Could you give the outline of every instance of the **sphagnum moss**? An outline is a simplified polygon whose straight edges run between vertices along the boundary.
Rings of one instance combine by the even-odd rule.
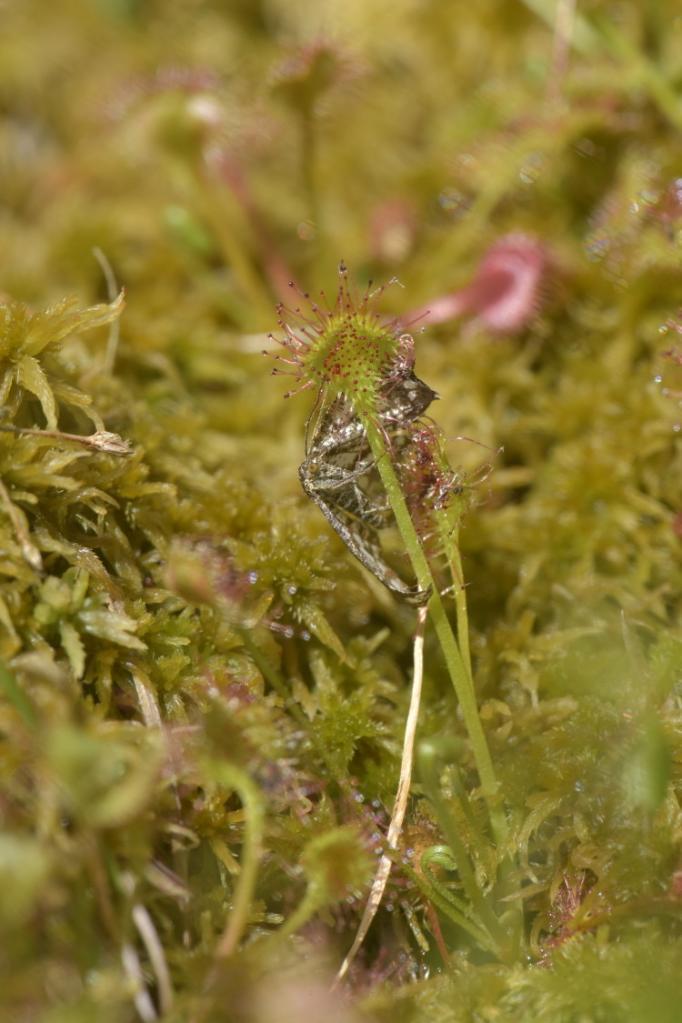
[[[0,305],[2,309],[0,440],[0,881],[2,1010],[15,1021],[120,1023],[154,1018],[276,1023],[305,1015],[333,1020],[569,1022],[676,1023],[679,1016],[680,508],[679,380],[667,353],[679,338],[679,45],[673,0],[613,9],[570,4],[472,5],[396,0],[379,12],[359,0],[217,4],[9,0],[0,35]],[[432,631],[427,635],[419,769],[386,897],[348,979],[347,1001],[327,991],[366,902],[367,850],[379,857],[397,778],[415,609],[358,566],[298,485],[304,401],[285,403],[258,356],[277,298],[292,306],[290,279],[326,289],[342,252],[359,280],[399,278],[406,284],[375,297],[389,324],[439,297],[460,296],[461,321],[434,324],[419,338],[419,374],[438,390],[437,418],[459,481],[431,473],[432,494],[450,498],[424,523],[413,504],[429,477],[408,485],[403,469],[433,438],[408,451],[398,430],[384,424],[408,506],[440,587],[455,586],[458,645],[471,673],[509,827],[506,844],[493,843],[475,762]],[[501,340],[493,322],[469,300],[510,237],[533,239],[544,265],[532,303]],[[469,912],[479,893],[522,914],[530,959],[498,963],[488,931]],[[127,293],[118,344],[107,344],[110,316],[105,265]],[[409,591],[415,584],[404,551],[388,537],[382,560]],[[380,528],[389,518],[377,471],[362,510]],[[482,448],[499,453],[483,485],[471,488]],[[462,566],[447,553],[457,523]],[[229,949],[207,988],[223,935]],[[459,497],[476,509],[458,518]]]

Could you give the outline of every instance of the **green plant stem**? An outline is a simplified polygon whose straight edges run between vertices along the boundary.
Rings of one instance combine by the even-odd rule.
[[[263,839],[264,815],[259,791],[248,776],[233,765],[224,763],[217,764],[212,763],[208,770],[209,775],[220,784],[230,788],[238,793],[245,811],[245,827],[239,877],[236,885],[231,912],[226,928],[217,945],[215,955],[217,960],[225,959],[234,952],[248,922],[248,917],[253,898]]]
[[[402,539],[416,575],[420,588],[431,591],[429,610],[453,686],[461,708],[464,721],[471,744],[482,790],[488,806],[493,833],[497,843],[501,844],[506,836],[506,822],[498,802],[498,786],[489,750],[478,712],[473,685],[454,636],[425,554],[415,529],[381,432],[371,416],[363,415],[363,423],[371,449]]]
[[[204,763],[204,775],[212,781],[238,793],[245,812],[245,826],[239,875],[235,888],[231,911],[226,927],[215,948],[213,962],[204,980],[203,995],[207,995],[218,979],[221,963],[236,951],[247,924],[254,895],[258,869],[263,845],[264,823],[264,812],[261,798],[258,788],[244,772],[232,764],[212,760]],[[205,999],[190,1017],[189,1023],[203,1023],[209,1011],[209,1002]]]
[[[319,891],[315,885],[310,885],[296,908],[276,932],[264,939],[268,942],[281,942],[299,930],[324,906],[325,899],[320,897]]]
[[[481,927],[462,913],[451,903],[450,899],[443,896],[425,876],[408,865],[403,864],[400,869],[417,885],[427,898],[431,902],[449,919],[464,930],[484,949],[497,955],[497,950],[489,934]]]
[[[270,315],[271,299],[268,289],[254,265],[252,254],[252,230],[244,211],[230,190],[220,185],[201,166],[193,169],[195,183],[199,186],[198,195],[201,201],[201,213],[206,222],[210,224],[218,246],[226,264],[230,268],[240,292],[250,305],[252,316],[254,311],[267,322]]]
[[[458,764],[452,763],[450,769],[450,783],[453,795],[459,805],[460,811],[464,816],[469,827],[473,842],[479,846],[479,848],[483,848],[490,839],[483,832],[480,825],[472,811],[471,805],[461,779]]]
[[[419,758],[420,770],[425,791],[436,812],[438,820],[447,840],[463,889],[481,924],[485,927],[501,958],[505,937],[499,921],[489,903],[478,885],[468,852],[459,835],[446,801],[441,795],[438,774],[437,754],[433,744],[426,742],[421,745]],[[422,857],[422,868],[426,877],[424,857]]]
[[[474,684],[469,642],[467,602],[459,543],[459,520],[460,510],[456,506],[446,507],[436,513],[436,524],[447,559],[454,590],[458,641],[463,660],[473,690]],[[518,893],[518,882],[513,863],[508,856],[500,862],[498,876],[501,897],[505,898]],[[513,913],[513,904],[508,904],[507,916],[509,940],[507,946],[513,958],[522,940],[523,926],[523,911]],[[455,794],[479,844],[485,841],[472,814],[457,771],[454,772],[453,783]]]
[[[458,525],[452,527],[446,509],[437,513],[436,518],[437,526],[444,544],[454,591],[457,627],[457,639],[463,662],[473,687],[473,676],[469,640],[468,613],[466,594],[463,582],[463,575],[459,543],[459,532]]]

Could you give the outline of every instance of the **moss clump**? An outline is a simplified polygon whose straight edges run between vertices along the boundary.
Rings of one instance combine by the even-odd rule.
[[[304,1015],[335,1020],[671,1021],[679,1017],[682,592],[679,558],[682,501],[678,358],[680,333],[679,60],[673,0],[621,9],[579,3],[564,67],[553,63],[554,5],[502,3],[454,12],[447,0],[289,4],[288,0],[211,4],[23,0],[4,5],[0,50],[0,851],[0,986],[5,1014],[18,1022],[190,1020],[278,1023]],[[396,788],[415,614],[364,573],[298,487],[306,415],[321,384],[336,395],[364,380],[368,409],[385,374],[416,355],[420,376],[439,392],[401,487],[445,586],[444,610],[464,638],[459,597],[466,582],[470,660],[507,835],[494,842],[472,748],[433,633],[427,633],[419,773],[385,900],[341,999],[328,988],[356,929]],[[497,276],[511,238],[543,255],[539,278],[507,335],[494,330],[507,283]],[[281,301],[295,388],[311,380],[310,399],[287,403],[261,352]],[[411,312],[464,294],[461,319],[409,324]],[[338,304],[301,297],[334,288],[341,254],[354,272]],[[402,281],[372,298],[368,279]],[[406,555],[399,541],[388,554],[400,572]],[[520,919],[518,954],[505,938]]]

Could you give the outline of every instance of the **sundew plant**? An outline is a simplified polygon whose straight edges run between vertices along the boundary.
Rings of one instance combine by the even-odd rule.
[[[300,1023],[677,1023],[682,1017],[682,571],[682,16],[673,0],[641,5],[603,0],[493,0],[477,5],[408,0],[0,0],[0,1018],[19,1023]]]

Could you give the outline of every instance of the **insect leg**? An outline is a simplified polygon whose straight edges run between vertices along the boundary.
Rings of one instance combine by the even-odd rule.
[[[405,599],[418,604],[424,603],[430,595],[430,591],[421,589],[417,586],[408,586],[382,558],[377,548],[357,531],[353,531],[336,511],[333,504],[325,499],[322,492],[324,488],[318,488],[313,479],[305,473],[305,461],[298,472],[305,493],[318,507],[332,527],[356,558],[381,582],[390,590],[399,594]]]

